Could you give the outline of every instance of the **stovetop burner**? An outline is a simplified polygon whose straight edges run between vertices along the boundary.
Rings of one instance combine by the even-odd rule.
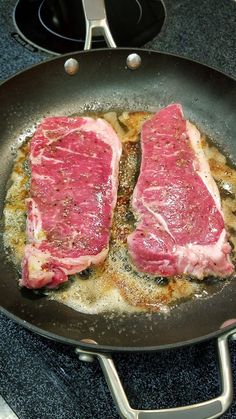
[[[14,12],[14,21],[16,28],[22,37],[30,43],[39,48],[55,54],[61,54],[74,51],[83,50],[85,37],[85,23],[82,2],[78,0],[18,0]],[[112,34],[117,46],[132,47],[140,47],[155,37],[160,31],[163,25],[165,18],[165,10],[161,0],[105,0],[107,17]],[[93,41],[92,48],[101,48],[107,46],[102,36],[96,36]]]

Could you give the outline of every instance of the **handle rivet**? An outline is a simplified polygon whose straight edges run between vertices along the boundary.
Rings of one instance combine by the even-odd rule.
[[[67,74],[71,75],[75,75],[78,72],[79,68],[79,63],[76,59],[72,58],[66,60],[64,66],[64,68]]]
[[[79,354],[79,360],[85,362],[90,362],[90,363],[94,361],[94,356],[93,356],[89,354],[84,354],[86,353],[82,354],[83,353]]]
[[[134,70],[140,67],[141,63],[141,58],[137,53],[133,53],[127,56],[126,63],[129,69]]]

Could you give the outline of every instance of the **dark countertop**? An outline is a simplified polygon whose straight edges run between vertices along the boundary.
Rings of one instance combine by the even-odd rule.
[[[106,385],[102,372],[97,362],[90,364],[80,362],[74,352],[73,348],[47,340],[31,333],[1,315],[0,330],[1,337],[0,344],[1,353],[0,368],[0,392],[20,419],[41,419],[62,418],[86,419],[105,418],[114,419],[119,417]],[[132,407],[149,409],[170,407],[199,402],[216,396],[219,392],[219,385],[215,349],[215,342],[211,342],[180,349],[152,354],[115,354],[114,358]],[[194,2],[190,0],[165,0],[167,15],[166,23],[159,36],[147,45],[147,47],[178,54],[191,58],[215,67],[235,77],[236,73],[235,47],[236,43],[236,2],[232,0],[200,0]],[[48,54],[37,51],[33,52],[24,47],[12,37],[11,33],[15,32],[12,21],[12,12],[15,0],[1,0],[0,5],[0,28],[1,65],[0,78],[3,80],[18,71],[46,59],[51,58]],[[231,342],[230,346],[231,350],[234,379],[234,386],[236,386],[236,342]],[[236,418],[236,400],[232,407],[222,418],[226,419]]]

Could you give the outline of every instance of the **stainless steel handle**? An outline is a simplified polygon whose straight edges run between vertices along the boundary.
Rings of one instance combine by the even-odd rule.
[[[13,411],[7,403],[0,394],[0,410],[1,418],[4,419],[18,419],[18,417]]]
[[[82,0],[83,7],[84,11],[86,26],[86,36],[85,41],[84,50],[88,50],[91,49],[92,38],[94,29],[98,30],[102,32],[106,41],[107,45],[112,48],[116,48],[116,44],[111,34],[107,19],[105,5],[103,0]]]
[[[196,419],[211,419],[220,417],[231,405],[233,398],[233,391],[232,374],[230,357],[228,343],[229,336],[236,332],[236,330],[227,333],[221,336],[217,340],[219,365],[222,388],[222,392],[220,396],[210,400],[197,404],[175,408],[155,410],[140,410],[132,409],[130,406],[114,364],[110,354],[103,354],[90,351],[86,351],[76,347],[76,352],[79,356],[81,360],[90,361],[90,363],[94,356],[98,359],[106,379],[108,385],[121,417],[127,419],[183,419],[187,418]]]

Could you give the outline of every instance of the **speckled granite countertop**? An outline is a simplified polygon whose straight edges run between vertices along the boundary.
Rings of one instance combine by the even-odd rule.
[[[49,419],[53,418],[96,419],[105,418],[114,419],[119,417],[107,387],[98,363],[86,364],[79,362],[72,348],[45,339],[29,332],[1,315],[0,320],[0,347],[1,351],[0,370],[0,392],[20,419]],[[196,346],[153,354],[115,354],[114,358],[132,407],[145,409],[170,407],[199,402],[215,396],[219,393],[219,388],[214,341]],[[236,2],[232,0],[165,0],[167,15],[166,23],[159,36],[147,45],[147,47],[182,55],[213,66],[235,77],[236,73],[235,47],[236,43]],[[3,80],[17,71],[51,57],[47,54],[39,51],[31,52],[18,43],[10,34],[15,31],[12,22],[12,12],[15,0],[1,0],[0,5],[0,57],[1,63],[0,78]],[[234,377],[234,384],[236,387],[236,342],[230,342]],[[226,419],[236,418],[236,401],[222,418]],[[4,418],[0,411],[0,419]]]

